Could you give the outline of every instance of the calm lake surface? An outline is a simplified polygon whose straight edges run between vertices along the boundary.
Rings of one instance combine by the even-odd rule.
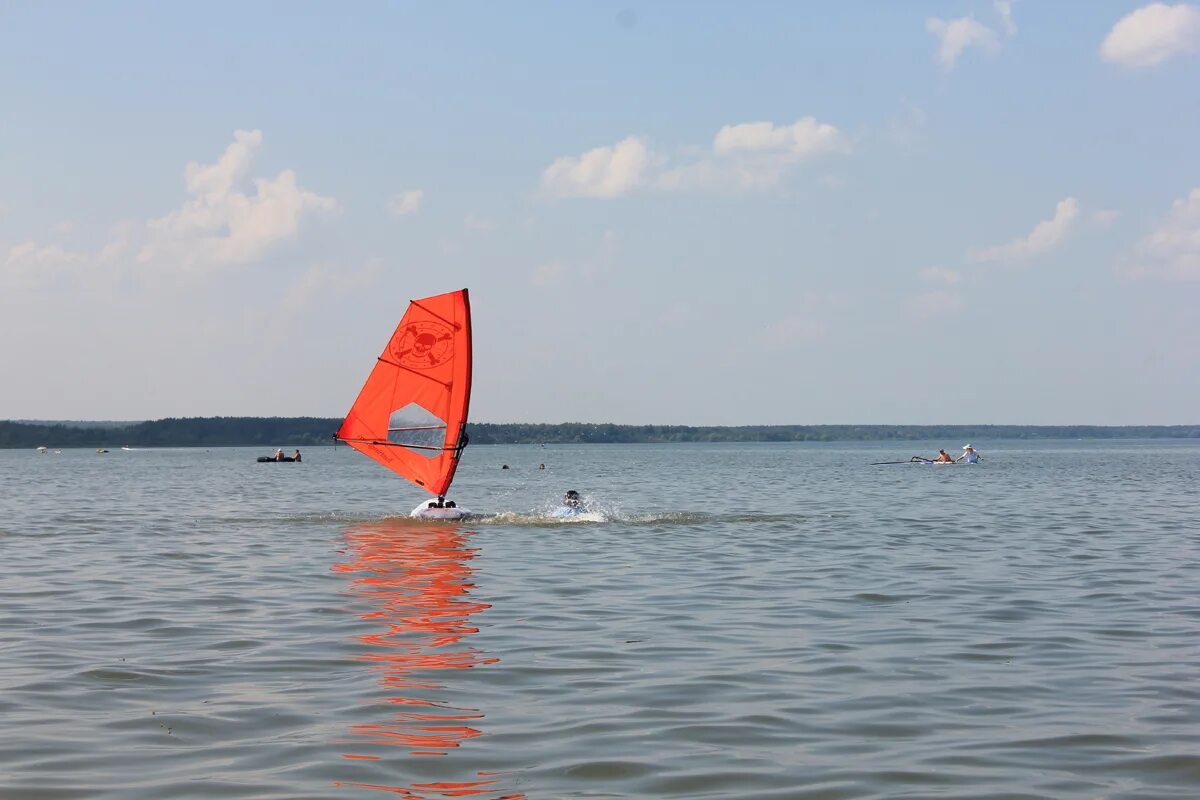
[[[267,449],[0,452],[0,798],[142,800],[205,798],[1196,798],[1200,789],[1200,442],[973,442],[985,457],[981,466],[867,466],[964,442],[905,444],[470,447],[452,495],[464,506],[501,515],[468,524],[426,524],[400,517],[422,499],[420,492],[348,448],[306,448],[303,464],[255,464]],[[569,487],[582,491],[601,521],[555,522],[544,516]]]

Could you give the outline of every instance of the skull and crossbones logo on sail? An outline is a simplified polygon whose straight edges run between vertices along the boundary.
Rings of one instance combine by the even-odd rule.
[[[397,362],[402,366],[411,369],[430,369],[447,361],[453,354],[453,332],[447,327],[434,321],[422,321],[407,325],[402,333],[396,340],[393,349]]]

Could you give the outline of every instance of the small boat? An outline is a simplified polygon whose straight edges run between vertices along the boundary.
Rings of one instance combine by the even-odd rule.
[[[101,453],[101,454],[105,453],[109,453],[108,449],[101,448],[97,448],[95,453]]]
[[[41,454],[47,454],[49,449],[45,446],[40,446],[35,449]]]
[[[872,465],[921,465],[944,466],[960,466],[976,464],[979,462],[961,461],[938,461],[934,459],[922,456],[912,456],[908,461],[901,461],[872,462]]]
[[[280,459],[272,456],[261,456],[256,459],[258,463],[285,463],[294,462],[297,460],[292,457],[286,456]]]
[[[467,289],[411,301],[334,437],[430,493],[434,498],[413,509],[409,516],[427,519],[456,520],[472,516],[470,511],[444,499],[468,441],[466,430],[472,375],[471,322]]]

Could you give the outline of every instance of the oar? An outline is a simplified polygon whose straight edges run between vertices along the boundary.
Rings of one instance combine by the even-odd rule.
[[[932,460],[917,456],[914,456],[907,461],[872,462],[870,465],[880,465],[903,464],[930,462]]]

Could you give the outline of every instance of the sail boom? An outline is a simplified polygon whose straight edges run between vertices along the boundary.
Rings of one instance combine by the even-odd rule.
[[[394,447],[442,452],[449,452],[460,448],[454,447],[440,447],[425,445],[409,444],[405,444],[384,440],[362,439],[349,439],[339,437],[339,440],[351,444],[358,443],[389,447]]]

